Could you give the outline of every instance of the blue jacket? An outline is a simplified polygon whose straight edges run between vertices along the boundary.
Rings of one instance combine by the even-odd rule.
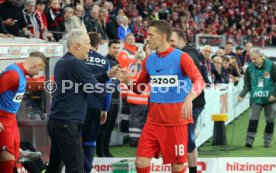
[[[129,26],[127,30],[127,31],[124,29],[122,25],[120,25],[117,30],[118,30],[118,36],[120,40],[125,40],[125,38],[128,33],[132,33],[131,29],[130,28]]]
[[[108,60],[105,57],[98,53],[94,51],[90,51],[88,57],[87,61],[85,62],[90,70],[92,74],[96,74],[104,72],[106,72],[110,69],[110,65]],[[108,111],[109,109],[112,94],[110,93],[106,95],[105,94],[104,100],[101,99],[91,94],[88,95],[88,108],[101,109],[99,110]]]
[[[87,102],[88,88],[86,91],[84,85],[89,84],[96,86],[99,82],[104,83],[109,80],[106,72],[100,73],[96,75],[92,74],[90,70],[85,63],[85,62],[78,59],[72,54],[68,52],[58,61],[55,67],[54,72],[55,81],[56,85],[56,89],[53,95],[50,115],[48,116],[52,119],[64,121],[71,123],[83,124],[86,116],[87,106]],[[103,94],[98,93],[92,91],[93,95],[102,98]],[[103,84],[105,93],[107,89]]]

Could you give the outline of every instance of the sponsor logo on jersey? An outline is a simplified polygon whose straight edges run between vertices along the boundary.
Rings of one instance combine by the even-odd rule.
[[[150,79],[150,83],[151,87],[174,87],[178,86],[178,76],[176,75],[163,75],[161,76],[151,76]]]
[[[101,64],[105,65],[107,63],[105,59],[103,59],[96,57],[88,57],[87,62],[92,63]]]
[[[15,97],[13,98],[13,102],[20,103],[22,101],[24,94],[25,93],[16,93]]]

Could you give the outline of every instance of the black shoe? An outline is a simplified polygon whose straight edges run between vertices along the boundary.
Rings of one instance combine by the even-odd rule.
[[[245,145],[245,147],[249,148],[253,148],[252,144],[247,142]]]
[[[106,157],[115,157],[109,152],[105,152]]]
[[[97,156],[100,157],[107,157],[102,151],[101,153],[97,153]]]

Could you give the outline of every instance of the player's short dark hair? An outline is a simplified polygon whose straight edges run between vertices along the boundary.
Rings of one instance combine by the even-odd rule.
[[[185,38],[184,33],[181,29],[175,28],[174,28],[173,27],[172,32],[175,32],[179,38],[181,38],[185,41],[186,41]]]
[[[90,32],[88,33],[91,43],[90,41],[91,46],[95,48],[96,47],[100,44],[101,40],[100,34],[95,32]]]
[[[108,44],[108,47],[111,47],[113,43],[114,44],[120,44],[120,41],[118,40],[112,39],[114,40],[110,40]]]
[[[167,21],[163,20],[154,20],[149,22],[149,27],[155,27],[159,32],[164,33],[165,33],[167,37],[167,41],[169,42],[171,37],[172,31],[172,29],[170,25]]]

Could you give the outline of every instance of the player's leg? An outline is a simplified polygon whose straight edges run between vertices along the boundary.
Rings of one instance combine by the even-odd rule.
[[[195,129],[197,124],[198,118],[200,114],[204,108],[205,107],[200,107],[193,109],[193,117],[194,123],[188,125],[188,160],[189,172],[192,173],[196,173],[197,171],[197,163],[198,151],[196,147],[195,140]]]
[[[4,129],[0,134],[0,172],[3,173],[12,173],[16,163],[16,159],[15,154],[16,154],[15,149],[15,137],[17,132],[18,134],[18,130],[16,133],[16,120],[14,120],[11,124],[9,121],[9,124],[3,122]]]
[[[158,131],[163,135],[158,135],[158,138],[160,145],[163,160],[163,164],[167,164],[171,163],[172,170],[170,170],[174,173],[184,173],[184,168],[185,168],[184,164],[187,160],[188,154],[187,155],[188,137],[188,129],[187,125],[179,125],[177,126],[164,126],[160,127]]]
[[[157,126],[149,124],[146,123],[143,130],[138,143],[136,159],[135,163],[136,167],[137,173],[149,173],[150,171],[150,162],[152,157],[158,158],[160,149],[158,140],[157,138],[159,130]]]

